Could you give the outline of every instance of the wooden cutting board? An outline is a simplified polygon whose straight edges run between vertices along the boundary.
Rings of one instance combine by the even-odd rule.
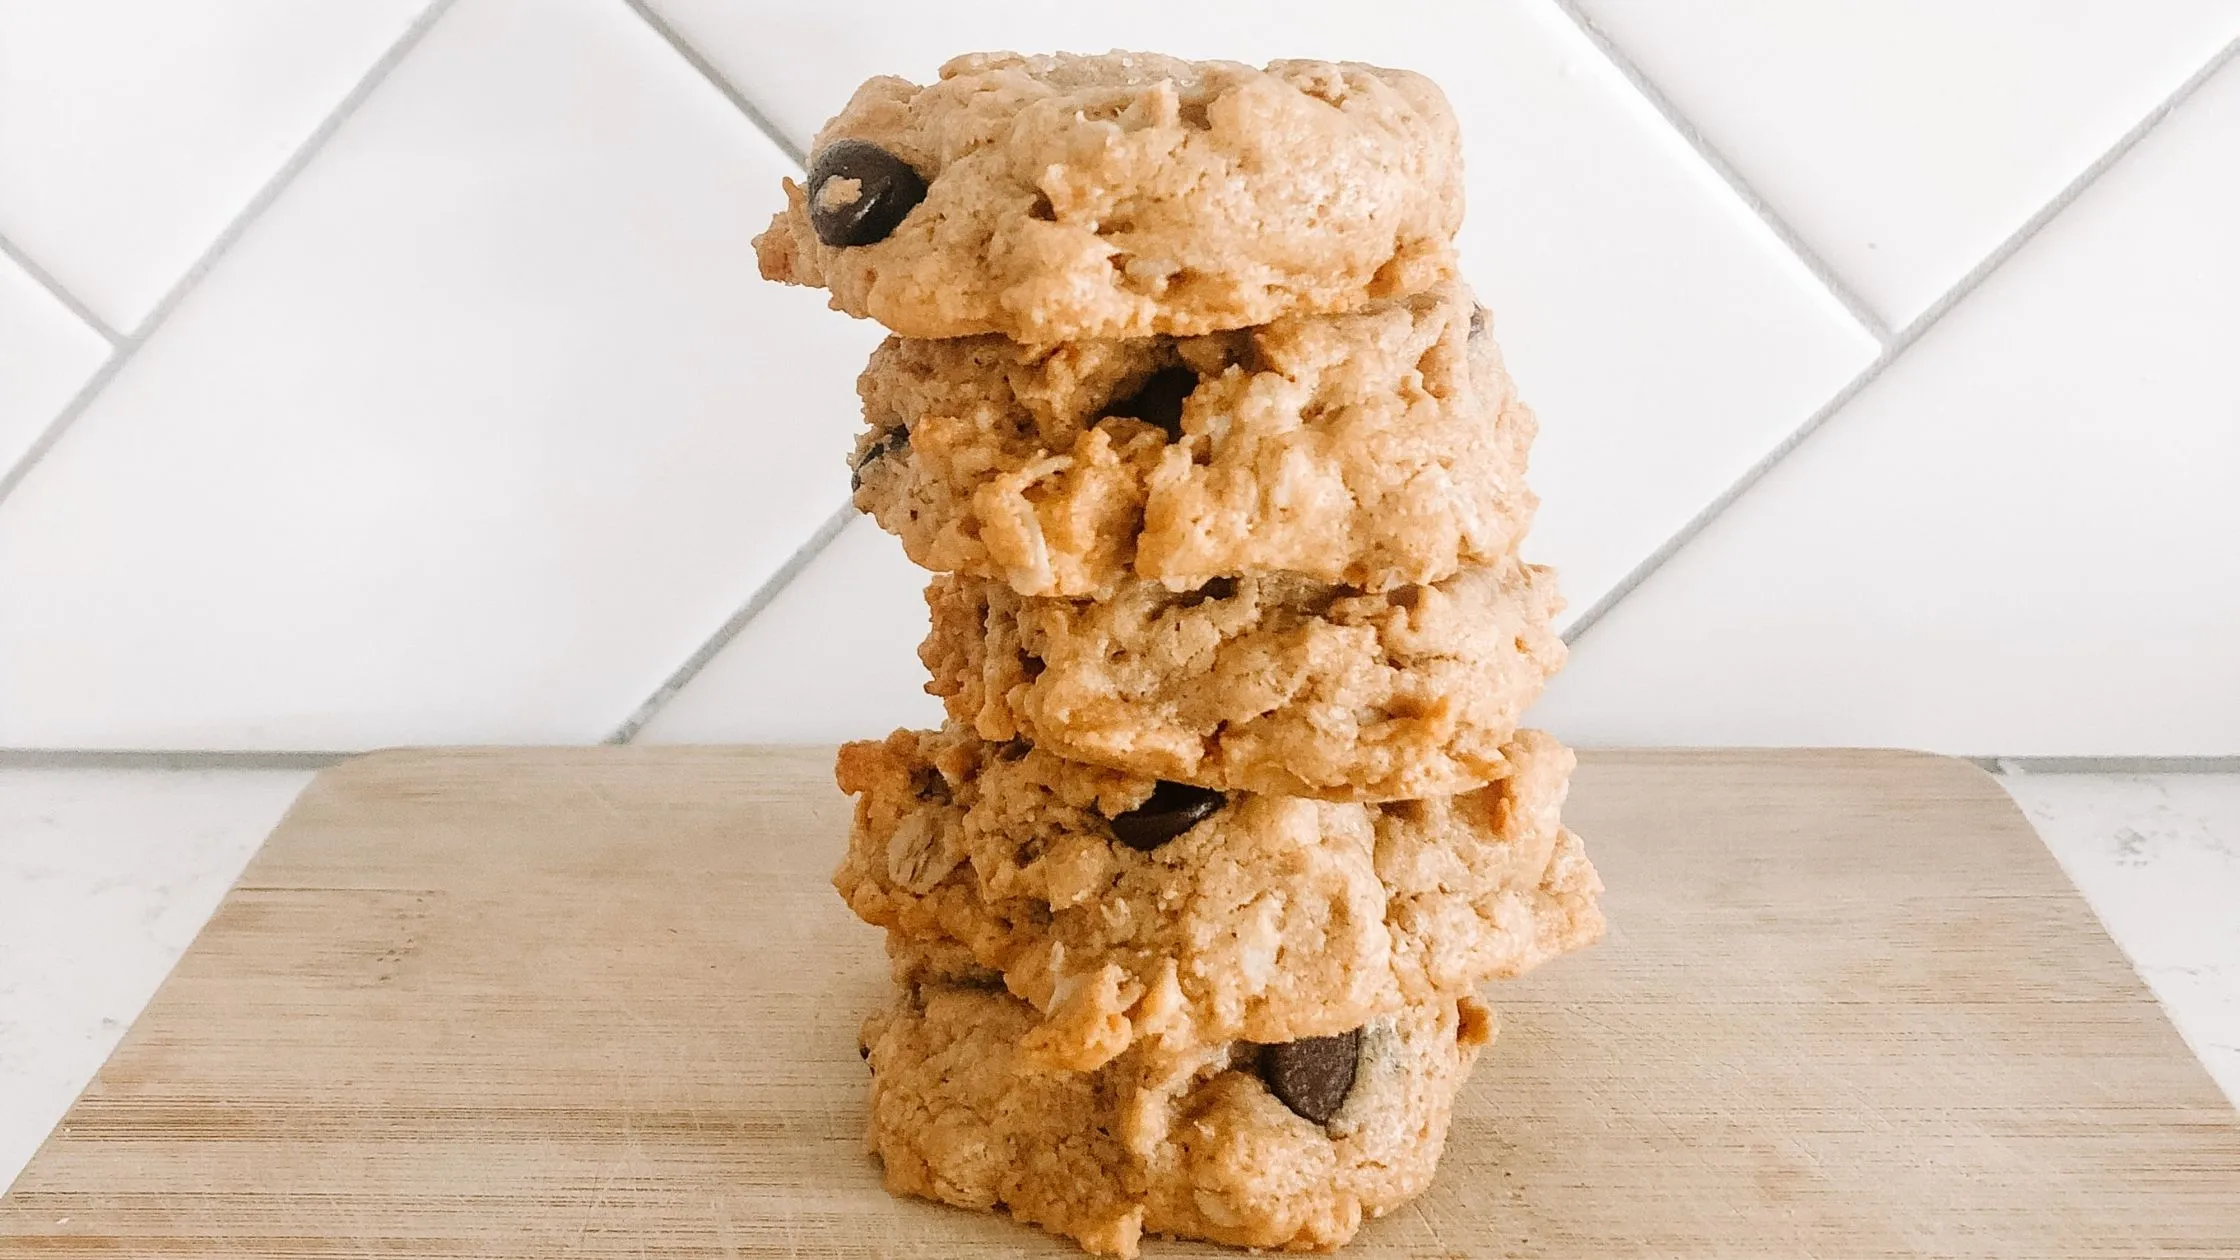
[[[865,1081],[854,1032],[886,988],[877,934],[850,918],[826,885],[847,817],[822,750],[627,749],[384,753],[325,771],[296,804],[98,1077],[0,1204],[0,1256],[1065,1256],[1070,1248],[1002,1220],[886,1197],[860,1142]],[[1505,1029],[1464,1094],[1436,1188],[1417,1204],[1365,1228],[1349,1254],[1365,1257],[2240,1257],[2240,1124],[2001,789],[1968,764],[1892,752],[1590,755],[1568,812],[1607,878],[1611,935],[1599,948],[1492,991]],[[1152,1241],[1151,1255],[1221,1254],[1210,1248]]]

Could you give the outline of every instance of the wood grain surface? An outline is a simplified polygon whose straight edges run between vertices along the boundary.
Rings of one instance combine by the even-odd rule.
[[[824,750],[608,749],[377,754],[324,772],[296,804],[94,1083],[0,1204],[0,1256],[992,1256],[1069,1254],[1069,1247],[1002,1220],[886,1197],[860,1141],[865,1080],[854,1031],[886,989],[877,933],[850,918],[826,884],[846,823]],[[1366,1227],[1348,1254],[1366,1257],[2240,1257],[2240,1124],[2002,791],[1968,764],[1892,752],[1589,755],[1568,813],[1608,880],[1609,940],[1492,993],[1504,1030],[1464,1094],[1437,1187],[1416,1205]],[[1203,1246],[1149,1242],[1149,1255],[1220,1254]]]

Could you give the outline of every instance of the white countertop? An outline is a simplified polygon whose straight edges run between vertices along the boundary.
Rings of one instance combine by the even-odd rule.
[[[11,1181],[122,1035],[263,838],[310,776],[305,770],[0,769],[0,1185]],[[2240,1101],[2240,775],[2005,774],[2001,778],[2227,1094]]]

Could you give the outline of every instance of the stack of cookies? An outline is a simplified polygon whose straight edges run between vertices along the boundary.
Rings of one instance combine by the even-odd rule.
[[[1535,420],[1519,401],[1451,248],[1462,206],[1457,126],[1439,90],[1419,76],[1354,64],[1279,62],[1262,69],[1144,55],[1022,57],[1000,53],[953,60],[932,86],[875,78],[819,136],[808,179],[756,243],[766,277],[828,289],[833,307],[892,329],[859,381],[869,426],[855,450],[856,501],[934,572],[925,660],[949,723],[843,748],[837,778],[857,800],[849,849],[834,882],[857,915],[886,930],[899,996],[866,1025],[871,1141],[892,1190],[1013,1216],[1122,1256],[1148,1231],[1258,1247],[1331,1248],[1429,1184],[1457,1092],[1495,1023],[1475,990],[1596,938],[1598,878],[1560,816],[1573,756],[1519,719],[1562,658],[1553,575],[1516,557],[1536,501],[1522,480]]]

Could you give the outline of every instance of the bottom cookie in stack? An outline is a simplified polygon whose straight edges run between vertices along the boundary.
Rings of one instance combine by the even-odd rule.
[[[1093,1072],[1050,1071],[1026,1061],[1019,1044],[1038,1019],[1033,1007],[1000,991],[962,987],[916,986],[864,1027],[864,1052],[873,1073],[868,1144],[883,1163],[888,1190],[979,1210],[1001,1210],[1102,1253],[1133,1257],[1142,1234],[1164,1234],[1259,1248],[1330,1249],[1345,1243],[1361,1225],[1424,1191],[1434,1175],[1456,1093],[1494,1029],[1491,1011],[1472,996],[1409,1005],[1344,1034],[1273,1046],[1234,1041],[1178,1055],[1144,1042]]]

